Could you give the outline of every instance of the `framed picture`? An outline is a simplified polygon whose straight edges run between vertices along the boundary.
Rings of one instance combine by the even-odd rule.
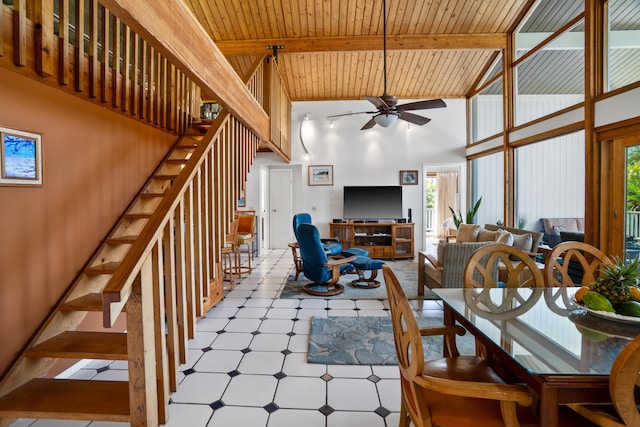
[[[309,166],[308,175],[308,186],[333,186],[333,165],[315,165],[313,166]]]
[[[418,171],[416,170],[402,170],[404,171],[400,171],[400,184],[403,185],[417,185],[418,183]]]
[[[243,189],[240,194],[240,198],[238,200],[237,206],[240,207],[246,207],[245,197],[245,193]]]
[[[15,186],[15,185],[30,186],[41,186],[43,182],[42,171],[42,156],[41,135],[37,134],[24,132],[0,127],[0,185]]]

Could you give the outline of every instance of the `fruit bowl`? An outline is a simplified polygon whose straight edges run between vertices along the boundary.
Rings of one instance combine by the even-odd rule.
[[[616,322],[618,321],[608,322],[602,322],[599,317],[593,316],[586,311],[580,310],[573,310],[568,317],[576,326],[581,333],[590,337],[598,336],[600,334],[606,334],[606,337],[602,335],[600,341],[609,338],[619,338],[632,339],[638,336],[639,331],[636,323]]]
[[[577,301],[574,296],[570,296],[570,301],[575,305],[585,310],[589,314],[603,319],[630,324],[635,324],[640,326],[640,317],[635,317],[604,311],[591,309],[582,303]]]

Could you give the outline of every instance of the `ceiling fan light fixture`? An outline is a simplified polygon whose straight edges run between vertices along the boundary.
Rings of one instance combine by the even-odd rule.
[[[395,114],[392,113],[388,114],[379,114],[374,117],[375,123],[383,127],[388,127],[395,123],[398,118],[399,117]]]

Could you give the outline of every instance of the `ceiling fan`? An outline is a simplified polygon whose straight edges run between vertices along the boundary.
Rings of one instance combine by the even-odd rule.
[[[363,130],[370,129],[377,124],[383,127],[391,126],[398,118],[417,125],[424,125],[432,119],[408,112],[412,110],[418,110],[447,107],[445,103],[442,99],[436,99],[419,101],[398,105],[397,97],[387,93],[387,52],[386,27],[387,23],[386,14],[386,0],[383,0],[383,53],[384,94],[380,97],[364,96],[364,98],[372,103],[378,110],[352,113],[340,114],[328,116],[329,119],[338,117],[356,114],[371,114],[375,115],[360,129]]]

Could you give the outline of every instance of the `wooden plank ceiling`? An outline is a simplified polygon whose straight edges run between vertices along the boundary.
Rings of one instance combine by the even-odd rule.
[[[241,77],[256,58],[268,51],[267,45],[284,45],[278,53],[278,61],[291,101],[314,100],[360,99],[365,95],[380,96],[383,92],[383,0],[184,0]],[[462,97],[469,93],[506,42],[505,34],[514,27],[533,4],[533,0],[387,0],[387,90],[401,99],[446,98]]]

